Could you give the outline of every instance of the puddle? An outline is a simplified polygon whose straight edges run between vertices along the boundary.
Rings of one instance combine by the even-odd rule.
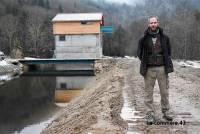
[[[127,123],[128,121],[128,129],[126,133],[127,134],[141,134],[139,133],[135,131],[134,130],[134,126],[137,124],[134,122],[138,121],[136,120],[143,117],[138,116],[138,113],[141,113],[138,111],[136,111],[130,100],[132,99],[128,96],[127,90],[131,87],[128,86],[126,78],[125,79],[123,90],[123,95],[124,103],[121,111],[121,115],[122,119],[126,121]]]

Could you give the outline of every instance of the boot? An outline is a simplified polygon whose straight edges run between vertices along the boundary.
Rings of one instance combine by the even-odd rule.
[[[164,111],[163,114],[163,118],[167,120],[168,121],[173,121],[173,117],[171,113],[168,111]]]

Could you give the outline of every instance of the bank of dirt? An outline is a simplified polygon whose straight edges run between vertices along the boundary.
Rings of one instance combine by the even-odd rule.
[[[101,60],[96,64],[97,74],[94,79],[84,90],[81,95],[69,103],[59,115],[57,119],[52,122],[42,133],[48,134],[52,133],[57,134],[70,134],[74,133],[91,134],[118,134],[129,133],[152,134],[199,134],[200,130],[200,84],[200,70],[198,69],[187,67],[182,67],[175,62],[174,63],[175,71],[169,75],[169,79],[170,83],[169,88],[169,99],[172,111],[174,115],[174,122],[178,122],[178,125],[163,125],[159,124],[147,125],[145,120],[144,91],[144,82],[143,78],[139,73],[139,60],[134,58],[120,58],[116,59],[105,59]],[[154,103],[156,115],[159,120],[165,122],[162,118],[160,100],[160,95],[157,81],[154,91]],[[122,119],[120,115],[124,102],[128,102],[130,107],[134,107],[137,112],[132,114],[131,120]],[[127,97],[123,99],[122,91],[126,93]],[[184,120],[186,124],[182,124]]]
[[[120,114],[123,104],[122,91],[123,81],[124,77],[122,71],[119,67],[116,59],[109,59],[105,60],[101,60],[97,61],[96,68],[96,72],[97,74],[91,82],[87,86],[83,91],[80,96],[71,101],[57,117],[42,133],[47,134],[79,134],[83,133],[84,134],[93,133],[104,134],[106,133],[111,134],[116,133],[114,134],[119,134],[123,133],[127,126],[127,124],[121,119]]]

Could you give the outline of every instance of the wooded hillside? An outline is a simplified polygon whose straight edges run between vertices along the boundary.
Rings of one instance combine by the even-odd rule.
[[[10,55],[14,48],[21,48],[25,56],[40,57],[52,57],[54,48],[54,38],[52,32],[52,24],[51,20],[56,14],[61,12],[65,13],[84,12],[103,12],[105,17],[105,25],[113,25],[115,28],[115,34],[104,34],[104,55],[117,56],[132,55],[136,55],[137,45],[138,40],[142,35],[147,25],[147,18],[151,15],[158,15],[160,18],[161,27],[163,27],[166,34],[168,34],[171,40],[173,54],[173,58],[200,59],[200,6],[200,2],[197,0],[181,0],[177,1],[171,0],[144,0],[144,4],[137,4],[136,6],[132,6],[124,4],[112,4],[102,0],[53,0],[0,0],[0,51],[2,51],[8,55]]]

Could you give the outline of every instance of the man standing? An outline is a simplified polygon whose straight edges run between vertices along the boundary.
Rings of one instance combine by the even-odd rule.
[[[144,77],[145,87],[145,102],[147,113],[146,117],[147,119],[147,123],[150,123],[155,122],[155,116],[153,104],[153,91],[156,79],[157,79],[160,91],[161,97],[161,105],[163,116],[166,120],[171,121],[173,120],[173,118],[169,113],[169,101],[168,80],[168,73],[174,72],[173,71],[173,64],[171,58],[171,48],[169,38],[163,33],[163,29],[159,27],[159,21],[157,16],[151,16],[148,20],[149,25],[145,32],[143,37],[139,40],[137,55],[139,58],[141,62],[140,67],[140,74]]]

